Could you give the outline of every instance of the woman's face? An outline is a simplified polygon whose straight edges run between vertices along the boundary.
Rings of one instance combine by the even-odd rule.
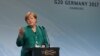
[[[29,26],[33,26],[36,25],[36,17],[35,19],[33,15],[29,15],[28,19],[26,21]]]

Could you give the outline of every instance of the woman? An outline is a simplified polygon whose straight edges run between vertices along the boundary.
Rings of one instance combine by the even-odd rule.
[[[27,52],[30,51],[26,49],[30,48],[32,48],[36,47],[34,48],[40,47],[44,47],[42,48],[47,47],[49,47],[49,45],[46,34],[45,28],[42,26],[43,27],[36,25],[37,23],[37,15],[36,14],[32,12],[28,12],[27,14],[26,12],[25,20],[27,24],[27,26],[23,27],[20,28],[19,31],[18,37],[16,42],[17,46],[20,46],[18,47],[22,46],[21,55],[22,56],[29,56],[31,55]]]

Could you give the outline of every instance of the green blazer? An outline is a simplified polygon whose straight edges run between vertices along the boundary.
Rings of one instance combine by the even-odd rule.
[[[22,56],[29,56],[29,54],[27,54],[29,50],[26,49],[30,48],[34,48],[37,40],[39,46],[42,46],[44,43],[46,47],[49,47],[49,45],[47,37],[45,28],[40,26],[36,26],[36,32],[33,32],[31,27],[30,26],[26,26],[25,28],[24,26],[24,32],[25,30],[24,35],[21,39],[18,35],[18,37],[16,43],[18,47],[22,46],[21,55]]]

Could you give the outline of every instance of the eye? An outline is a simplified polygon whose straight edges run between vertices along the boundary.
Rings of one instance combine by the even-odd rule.
[[[30,19],[35,19],[33,17]]]

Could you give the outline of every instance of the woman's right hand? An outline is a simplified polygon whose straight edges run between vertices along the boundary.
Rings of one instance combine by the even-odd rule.
[[[19,30],[19,36],[22,37],[23,37],[24,33],[24,31],[23,27],[20,27]]]

